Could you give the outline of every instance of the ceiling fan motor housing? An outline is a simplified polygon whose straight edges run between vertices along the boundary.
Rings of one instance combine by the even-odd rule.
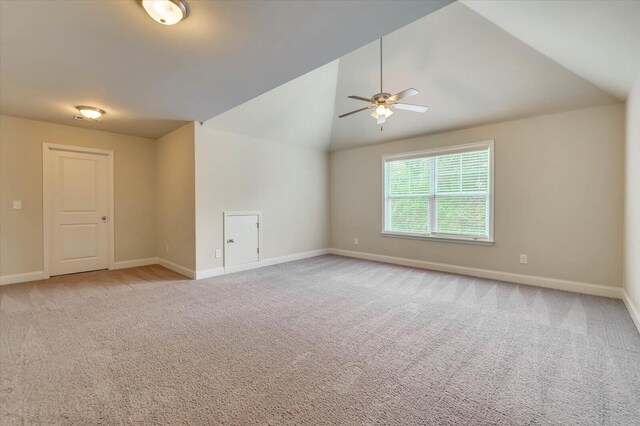
[[[374,95],[373,94],[372,99],[378,104],[383,104],[387,103],[388,99],[392,96],[390,93],[378,93]]]

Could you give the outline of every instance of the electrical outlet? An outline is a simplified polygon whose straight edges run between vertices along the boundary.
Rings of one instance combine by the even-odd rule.
[[[358,238],[354,238],[354,245],[358,245],[359,241],[358,242]]]
[[[215,256],[216,258],[220,258],[222,254],[222,253],[221,249],[216,249],[215,252]]]
[[[167,244],[165,248],[165,250],[168,254],[170,251],[170,246]]]
[[[22,209],[22,205],[20,200],[14,200],[13,203],[13,209],[20,210],[18,209]]]
[[[528,262],[528,258],[527,254],[520,254],[520,263],[523,264],[527,264]]]

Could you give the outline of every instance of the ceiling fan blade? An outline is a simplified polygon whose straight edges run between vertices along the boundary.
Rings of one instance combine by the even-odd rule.
[[[347,97],[349,98],[359,100],[367,102],[375,102],[371,99],[359,96],[353,95]]]
[[[411,88],[409,88],[390,97],[389,99],[393,102],[413,96],[419,93],[419,91],[415,89]]]
[[[394,103],[394,108],[398,109],[424,113],[428,110],[427,106],[416,105],[410,104],[396,103],[395,105]]]
[[[350,112],[337,116],[340,118],[342,118],[356,113],[370,109],[372,106],[368,107],[364,107]]]

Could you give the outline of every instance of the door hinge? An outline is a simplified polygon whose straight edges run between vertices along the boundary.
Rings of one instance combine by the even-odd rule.
[[[259,221],[257,224],[256,222],[257,228],[259,228],[259,224],[260,226]]]
[[[257,248],[257,253],[259,253],[259,248]]]

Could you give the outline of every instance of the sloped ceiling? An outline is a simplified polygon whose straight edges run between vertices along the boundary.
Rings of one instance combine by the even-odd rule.
[[[537,0],[501,1],[490,0],[462,0],[462,3],[516,37],[550,58],[622,100],[626,98],[640,70],[640,1],[634,0],[577,1]]]
[[[334,61],[283,85],[205,122],[206,126],[218,128],[226,131],[283,143],[299,144],[322,149],[326,149],[331,136],[331,124],[333,120],[336,85],[338,74],[338,61]]]
[[[163,26],[152,20],[135,0],[109,1],[63,0],[22,0],[18,1],[0,1],[0,113],[9,115],[156,138],[179,126],[185,121],[204,121],[335,59],[447,4],[452,0],[419,0],[387,1],[349,0],[322,2],[287,0],[210,1],[187,0],[192,14],[176,26]],[[101,124],[73,121],[74,106],[81,103],[105,108],[107,114]]]
[[[348,0],[336,2],[272,1],[212,1],[188,0],[192,13],[186,21],[169,28],[153,22],[135,0],[117,1],[47,0],[0,1],[0,113],[4,114],[156,138],[188,121],[201,121],[224,130],[291,143],[336,150],[485,123],[613,103],[625,98],[631,83],[640,70],[640,1],[487,1],[464,0],[464,4],[441,1],[390,1]],[[341,120],[335,117],[362,105],[345,97],[352,94],[369,96],[378,91],[378,44],[373,40],[385,34],[385,90],[393,93],[413,86],[422,92],[407,101],[431,106],[426,114],[397,111],[381,131],[364,112]],[[72,121],[73,105],[88,104],[105,108],[109,112],[100,125]]]
[[[381,131],[366,111],[341,119],[337,115],[365,106],[364,102],[348,99],[348,95],[370,96],[379,91],[379,44],[373,42],[340,58],[337,73],[333,64],[325,69],[319,69],[209,121],[207,125],[276,141],[310,145],[335,151],[407,137],[486,123],[615,103],[618,99],[534,49],[460,3],[454,3],[384,37],[384,90],[393,94],[413,86],[421,92],[405,102],[427,105],[431,108],[423,114],[397,110]]]

